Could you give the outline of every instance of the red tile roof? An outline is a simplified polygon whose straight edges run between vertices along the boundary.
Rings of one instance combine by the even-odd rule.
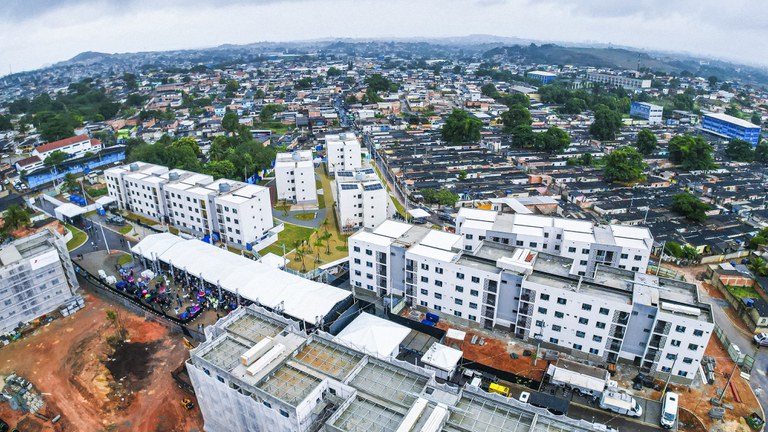
[[[35,150],[39,153],[43,153],[61,148],[66,146],[84,141],[91,139],[86,135],[77,135],[72,137],[52,142],[36,147]]]
[[[27,158],[20,160],[15,163],[19,165],[20,166],[25,166],[30,165],[34,163],[40,162],[42,160],[37,156],[32,156]]]

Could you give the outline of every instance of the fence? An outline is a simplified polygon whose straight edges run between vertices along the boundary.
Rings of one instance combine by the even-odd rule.
[[[714,332],[716,336],[726,349],[729,356],[733,361],[741,367],[742,373],[747,374],[747,380],[749,374],[750,374],[755,362],[755,356],[744,354],[739,347],[731,342],[723,330],[719,326],[715,325]]]
[[[93,275],[77,264],[73,262],[76,273],[96,289],[97,294],[103,295],[116,302],[135,313],[175,331],[180,332],[187,336],[199,341],[204,341],[205,337],[204,333],[194,330],[189,329],[186,325],[195,319],[194,317],[184,320],[164,314],[159,313],[139,300],[106,284],[99,278]]]

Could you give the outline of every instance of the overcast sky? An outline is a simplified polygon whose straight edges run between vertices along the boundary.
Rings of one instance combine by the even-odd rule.
[[[751,64],[768,65],[768,0],[632,0],[454,0],[161,0],[0,0],[0,74],[32,69],[70,58],[83,51],[128,52],[208,47],[228,43],[240,44],[262,41],[285,41],[333,37],[434,37],[484,34],[554,41],[599,42],[711,56]]]

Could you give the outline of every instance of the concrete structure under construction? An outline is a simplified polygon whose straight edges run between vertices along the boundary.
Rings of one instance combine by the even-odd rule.
[[[338,432],[379,431],[391,432],[420,431],[474,432],[519,431],[583,432],[607,429],[603,426],[549,414],[546,410],[469,386],[462,389],[439,383],[432,371],[397,360],[376,358],[333,340],[331,335],[321,332],[309,335],[299,330],[297,323],[252,306],[238,309],[205,330],[207,340],[191,351],[191,357],[186,364],[208,432],[298,432],[315,431]]]
[[[82,305],[82,299],[75,293],[79,287],[66,246],[62,238],[48,230],[42,231],[14,241],[0,248],[0,313],[0,334],[11,332],[18,326],[63,307],[65,310],[72,305]]]

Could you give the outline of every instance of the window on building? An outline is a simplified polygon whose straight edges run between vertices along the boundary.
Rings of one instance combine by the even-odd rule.
[[[548,301],[550,298],[550,296],[551,295],[542,293],[541,295],[540,293],[540,299],[546,301]]]
[[[694,330],[693,335],[699,337],[703,335],[704,334],[703,330]]]
[[[547,314],[547,309],[543,307],[538,307],[537,311],[541,314]]]
[[[621,259],[626,259],[628,258],[628,254],[624,253],[623,252],[620,256]]]
[[[465,275],[462,273],[456,273],[456,275],[457,279],[462,280],[464,279]]]
[[[472,309],[476,309],[478,308],[478,304],[476,303],[470,302],[469,304],[469,308]]]
[[[435,292],[434,295],[435,298],[439,300],[443,299],[442,298],[442,294],[440,293]]]
[[[567,304],[567,300],[564,298],[558,298],[557,301],[557,303],[561,305],[565,305]]]
[[[463,305],[463,300],[461,299],[455,299],[455,304],[458,305]]]
[[[421,263],[420,268],[421,266],[421,269],[425,270],[429,270],[429,265],[425,263]]]
[[[582,304],[582,310],[589,311],[591,311],[592,307],[592,305],[588,304]]]
[[[596,342],[602,342],[603,337],[601,336],[596,335],[592,337],[592,340]]]
[[[693,358],[688,357],[684,357],[683,362],[683,363],[688,364],[692,364],[693,362]]]
[[[462,286],[458,286],[458,284],[455,288],[456,292],[463,293],[464,289]]]
[[[576,248],[574,247],[569,247],[568,250],[569,253],[574,253],[576,252]]]
[[[471,279],[472,282],[474,283],[478,283],[480,282],[480,278],[476,276],[472,276]]]
[[[443,269],[439,267],[436,267],[435,269],[435,273],[438,274],[443,274]]]
[[[421,276],[420,278],[421,282],[428,283],[429,280],[428,279],[426,276]]]
[[[478,318],[474,315],[468,315],[468,319],[472,321],[476,321],[477,319]]]
[[[672,353],[668,353],[666,356],[666,359],[669,360],[675,360],[677,356],[677,355]]]
[[[609,313],[609,309],[601,307],[599,310],[599,313],[603,315],[608,315]]]
[[[454,311],[454,315],[458,317],[461,317],[462,316],[462,312],[458,311]]]
[[[536,248],[538,244],[536,243],[538,242],[530,242],[529,245],[529,247],[534,248]]]
[[[440,287],[444,286],[443,285],[443,282],[438,280],[435,280],[435,286]]]
[[[642,260],[642,256],[640,255],[635,255],[634,258],[635,261],[638,261]]]
[[[558,344],[559,342],[559,340],[555,338],[551,338],[550,337],[549,342],[553,344]]]
[[[681,345],[681,341],[679,340],[673,340],[675,339],[671,340],[671,345],[674,347],[679,347]]]
[[[578,344],[573,344],[573,349],[578,350],[582,350],[582,345]]]
[[[696,344],[689,344],[688,347],[689,350],[693,350],[693,351],[697,350],[699,346]]]
[[[477,290],[471,289],[470,291],[470,295],[473,296],[477,297],[479,295],[479,291]]]
[[[562,318],[564,317],[564,313],[562,312],[556,311],[554,314],[555,317],[558,318]]]
[[[599,349],[594,348],[590,348],[590,351],[589,349],[590,354],[599,355]]]
[[[563,328],[559,325],[552,325],[552,330],[555,332],[560,332],[562,329]]]
[[[424,289],[421,289],[420,292],[423,295],[428,295],[428,290]]]
[[[473,238],[473,234],[465,234],[465,238],[469,240],[472,240]]]
[[[604,322],[596,322],[596,328],[601,329],[605,329],[606,325]]]
[[[579,324],[586,325],[588,324],[589,320],[586,318],[582,317],[580,318],[579,319]]]
[[[584,338],[585,336],[585,332],[581,331],[576,331],[576,337],[580,338]]]
[[[686,327],[681,325],[677,325],[675,330],[680,333],[684,333],[686,329]]]
[[[516,246],[523,246],[524,244],[524,242],[520,240],[517,240],[516,242]]]
[[[688,373],[687,371],[680,370],[678,373],[679,376],[683,377],[687,377]]]

